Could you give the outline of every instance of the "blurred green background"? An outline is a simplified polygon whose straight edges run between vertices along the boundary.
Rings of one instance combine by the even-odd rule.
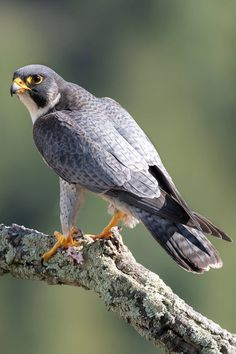
[[[32,63],[41,63],[52,67],[66,79],[80,84],[98,96],[111,96],[123,105],[146,131],[158,149],[166,166],[183,195],[194,209],[208,216],[234,238],[236,233],[235,202],[235,189],[236,167],[235,161],[236,101],[236,1],[186,0],[150,0],[52,1],[30,1],[0,2],[0,70],[1,74],[0,167],[0,221],[6,224],[17,223],[49,233],[59,228],[59,189],[57,176],[45,166],[33,143],[31,120],[24,106],[8,94],[13,71],[19,67]],[[49,286],[40,283],[16,280],[6,276],[0,279],[0,332],[1,354],[37,354],[92,353],[103,354],[138,353],[161,353],[105,307],[95,294],[81,289],[65,286]],[[212,240],[219,250],[224,262],[224,268],[199,276],[187,273],[176,265],[163,251],[142,226],[138,226],[134,231],[124,230],[123,237],[138,261],[161,276],[174,291],[196,309],[231,331],[236,331],[236,289],[235,272],[236,268],[235,245],[216,240]],[[80,213],[79,224],[86,232],[98,232],[108,220],[105,202],[89,197]]]

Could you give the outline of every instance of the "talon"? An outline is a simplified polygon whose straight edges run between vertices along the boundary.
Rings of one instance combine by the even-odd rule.
[[[110,231],[106,232],[103,232],[97,235],[92,236],[92,239],[95,240],[104,238],[105,239],[110,239],[108,238],[112,237],[113,233]]]
[[[80,242],[74,240],[75,234],[76,236],[78,232],[78,228],[73,226],[69,231],[68,235],[66,236],[65,236],[61,233],[57,231],[54,232],[54,236],[57,240],[57,241],[53,247],[47,252],[43,254],[42,258],[45,262],[49,260],[57,251],[60,248],[68,248],[72,246],[75,247],[80,245]]]
[[[115,212],[110,222],[103,230],[100,234],[93,236],[91,236],[93,240],[95,240],[105,238],[103,239],[108,239],[113,236],[113,234],[111,230],[112,228],[117,226],[120,221],[123,221],[124,217],[125,219],[126,214],[119,210]]]

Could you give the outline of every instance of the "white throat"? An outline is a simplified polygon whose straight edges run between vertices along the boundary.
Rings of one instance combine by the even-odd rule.
[[[32,120],[33,124],[35,123],[36,119],[45,114],[56,105],[59,101],[61,96],[59,92],[55,99],[46,106],[42,108],[39,108],[27,92],[24,93],[21,93],[17,95],[22,103],[25,105],[29,112]]]

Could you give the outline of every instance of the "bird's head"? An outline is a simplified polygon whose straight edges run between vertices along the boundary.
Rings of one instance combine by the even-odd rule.
[[[60,99],[60,95],[59,88],[64,80],[54,71],[46,66],[40,65],[29,65],[21,68],[15,71],[13,76],[13,80],[10,91],[11,95],[16,94],[28,110],[31,116],[33,122],[40,116],[46,113],[51,109],[58,103]]]

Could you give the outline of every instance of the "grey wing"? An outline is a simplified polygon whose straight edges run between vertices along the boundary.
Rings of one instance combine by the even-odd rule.
[[[84,117],[80,112],[56,112],[40,118],[35,122],[34,129],[34,140],[40,152],[46,161],[57,173],[61,177],[69,183],[78,183],[82,186],[94,192],[103,193],[112,188],[118,188],[132,192],[144,197],[158,197],[160,193],[157,180],[148,172],[148,166],[142,158],[119,133],[103,115],[89,116]]]
[[[192,218],[194,218],[192,212],[189,208],[184,200],[181,196],[176,187],[171,177],[168,172],[165,168],[158,153],[156,149],[150,140],[144,132],[130,114],[118,103],[112,99],[106,97],[102,99],[107,102],[107,108],[108,114],[114,125],[117,130],[129,143],[139,154],[145,160],[149,167],[149,171],[158,181],[161,188],[174,197]]]
[[[130,114],[118,103],[110,98],[106,97],[101,99],[107,103],[106,107],[107,113],[112,122],[114,126],[119,132],[149,165],[156,165],[166,173],[168,177],[172,182],[172,180],[161,161],[160,157],[157,152],[156,149],[150,140],[144,132]]]
[[[206,233],[210,234],[228,241],[232,240],[220,229],[213,224],[205,217],[191,210],[180,194],[172,179],[163,164],[159,155],[150,140],[132,117],[121,105],[112,99],[106,97],[101,100],[107,103],[106,107],[108,114],[114,125],[119,132],[149,165],[149,171],[158,181],[160,189],[164,191],[178,203],[190,218],[189,223]],[[179,215],[180,211],[174,202],[175,206],[174,209]],[[172,200],[170,208],[173,210],[173,202]],[[168,214],[170,213],[168,205]],[[163,198],[163,191],[162,193],[161,192]]]
[[[118,103],[112,99],[106,97],[102,99],[107,102],[107,111],[109,116],[118,132],[126,139],[129,143],[139,154],[145,160],[149,167],[149,171],[158,181],[161,188],[166,192],[174,197],[179,203],[187,213],[192,221],[196,224],[195,216],[184,200],[181,196],[176,187],[171,177],[165,168],[162,162],[160,157],[151,141],[129,113]]]

